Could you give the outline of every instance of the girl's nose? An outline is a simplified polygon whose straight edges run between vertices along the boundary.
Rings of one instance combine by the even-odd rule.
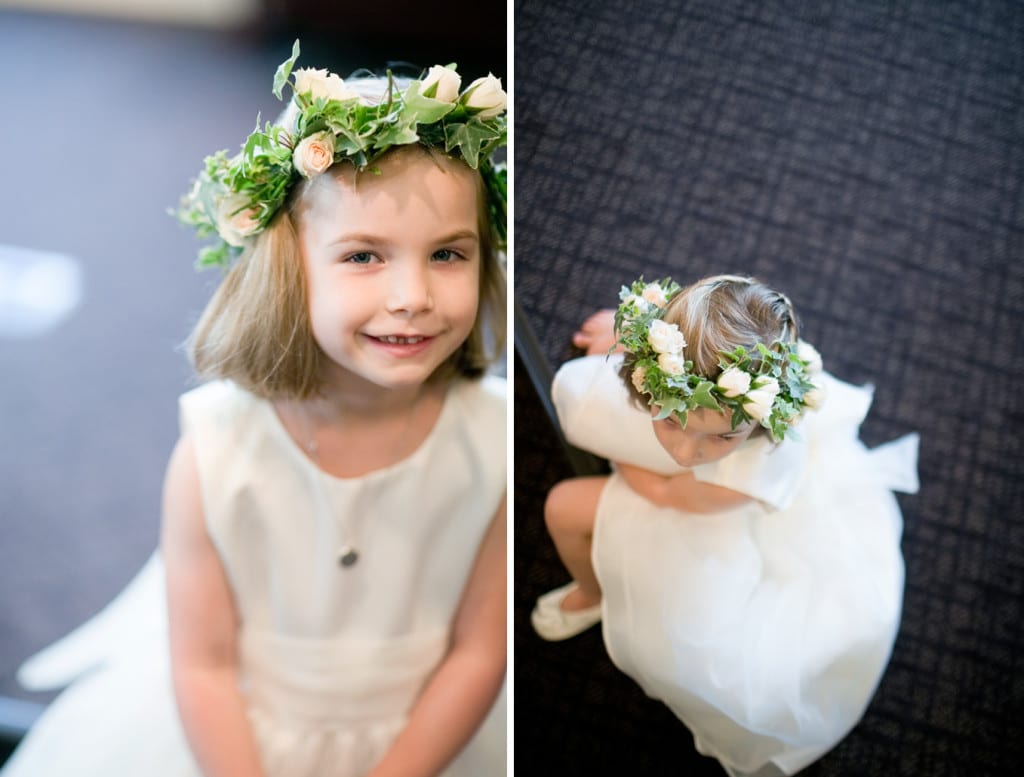
[[[677,463],[685,467],[693,466],[700,458],[700,446],[699,442],[696,438],[684,433],[679,435],[672,448],[672,454]]]
[[[387,302],[387,307],[390,312],[397,314],[413,315],[430,309],[433,305],[427,268],[419,263],[395,263],[390,280],[389,296]]]

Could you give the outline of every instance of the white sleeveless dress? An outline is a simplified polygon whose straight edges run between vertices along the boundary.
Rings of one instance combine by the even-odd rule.
[[[243,688],[267,777],[355,777],[368,773],[399,733],[418,694],[445,653],[451,622],[484,533],[502,500],[506,485],[505,380],[490,377],[452,385],[434,429],[415,452],[396,465],[353,479],[334,478],[317,469],[289,437],[270,405],[225,382],[209,383],[181,397],[182,425],[194,440],[208,530],[226,568],[243,626],[239,641]],[[199,777],[176,714],[169,674],[163,571],[157,554],[141,573],[103,613],[23,665],[19,679],[34,690],[73,683],[45,712],[3,771],[3,777]],[[481,731],[445,774],[463,777],[505,774],[505,695],[503,691]],[[338,515],[348,516],[361,555],[355,566],[340,568]],[[317,480],[329,505],[317,496]]]
[[[900,618],[905,573],[900,548],[902,517],[892,490],[916,492],[917,435],[911,435],[870,451],[858,440],[858,429],[871,404],[871,388],[856,388],[823,372],[829,397],[821,411],[808,413],[798,430],[803,441],[789,440],[775,446],[763,435],[750,440],[723,460],[692,468],[696,479],[747,494],[758,501],[724,513],[700,515],[655,506],[631,490],[619,475],[612,474],[600,498],[591,555],[602,590],[603,637],[611,660],[651,697],[664,702],[692,731],[698,752],[717,758],[730,774],[793,774],[814,761],[840,741],[860,719],[879,682],[890,655]],[[552,393],[564,432],[572,444],[614,461],[629,463],[666,475],[683,472],[656,440],[649,414],[633,406],[618,373],[622,356],[592,356],[568,362],[557,373]]]

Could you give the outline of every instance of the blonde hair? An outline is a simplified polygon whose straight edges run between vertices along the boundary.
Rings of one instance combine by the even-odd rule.
[[[687,359],[693,362],[693,372],[713,381],[722,373],[719,361],[721,352],[731,352],[740,345],[753,354],[753,366],[759,364],[756,347],[759,343],[771,348],[778,342],[796,342],[800,336],[792,303],[785,295],[773,290],[754,278],[735,275],[717,275],[700,280],[681,290],[667,304],[663,318],[665,322],[677,325],[687,344],[684,352]],[[632,382],[632,360],[627,352],[620,374],[637,402],[647,405],[647,396],[638,392]]]
[[[229,379],[259,397],[306,399],[320,392],[323,359],[327,358],[314,339],[309,316],[307,282],[296,226],[301,222],[307,181],[295,185],[286,203],[225,275],[185,344],[197,373],[203,379]],[[477,318],[468,339],[432,374],[430,381],[450,380],[457,377],[479,378],[504,350],[506,331],[506,280],[488,211],[485,183],[476,170],[478,227],[480,238],[481,267]],[[419,146],[399,146],[385,154],[404,153],[416,148],[432,155],[442,152]],[[323,175],[331,175],[350,163],[341,162]],[[463,161],[445,156],[460,165]]]

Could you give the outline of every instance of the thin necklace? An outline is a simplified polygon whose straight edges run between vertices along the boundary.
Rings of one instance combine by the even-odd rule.
[[[302,416],[304,421],[307,441],[305,447],[316,468],[315,477],[316,497],[322,510],[335,517],[340,536],[340,543],[336,553],[339,566],[344,569],[350,568],[356,564],[360,556],[356,534],[349,525],[348,516],[342,517],[329,505],[322,480],[324,473],[322,468],[312,415],[307,408],[303,408]],[[394,448],[389,460],[394,460],[400,452],[400,446],[405,437],[404,433],[409,427],[422,395],[417,395],[406,415],[405,424],[400,427],[402,431],[397,438],[398,444]]]

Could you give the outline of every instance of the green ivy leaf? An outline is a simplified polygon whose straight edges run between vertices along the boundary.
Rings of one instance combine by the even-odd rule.
[[[482,146],[489,140],[498,140],[502,135],[501,131],[480,121],[470,120],[465,123],[445,126],[446,152],[458,148],[463,159],[471,168],[477,169]]]
[[[290,75],[292,68],[298,57],[300,52],[300,46],[299,41],[297,38],[293,45],[292,54],[290,58],[278,66],[274,76],[272,93],[280,100],[283,99],[282,94],[282,90]]]
[[[402,118],[412,123],[432,124],[449,114],[455,108],[455,104],[437,100],[420,92],[422,81],[412,81],[405,91],[405,102],[402,109]],[[436,94],[436,84],[432,86]]]
[[[715,383],[705,380],[699,383],[695,389],[693,395],[693,401],[700,407],[718,411],[721,411],[721,406],[712,393],[715,387]]]
[[[199,269],[205,269],[216,266],[227,267],[233,255],[232,247],[222,241],[214,246],[207,246],[201,249],[198,256],[197,265]]]

